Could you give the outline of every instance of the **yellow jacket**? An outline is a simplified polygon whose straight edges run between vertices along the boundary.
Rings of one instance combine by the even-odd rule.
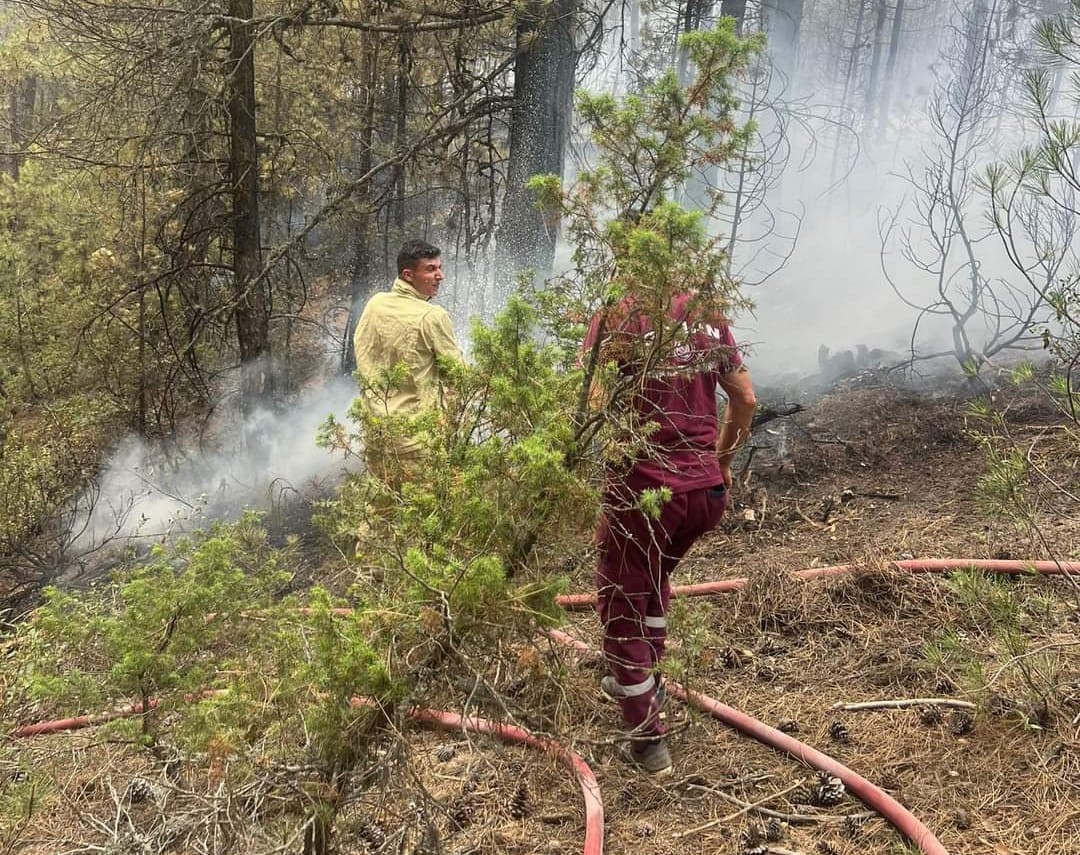
[[[396,278],[390,290],[373,296],[366,305],[355,330],[354,345],[358,372],[365,381],[364,401],[371,415],[398,415],[411,416],[440,403],[440,380],[436,357],[444,357],[462,361],[462,355],[455,339],[451,320],[446,310],[429,302],[405,281]],[[408,368],[408,378],[390,390],[379,389],[379,376],[402,363]]]

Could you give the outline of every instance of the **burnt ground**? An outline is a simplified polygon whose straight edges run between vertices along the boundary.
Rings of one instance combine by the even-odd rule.
[[[676,583],[747,575],[752,583],[743,593],[679,603],[673,612],[671,668],[687,684],[771,724],[795,722],[798,736],[883,787],[933,830],[952,854],[1035,855],[1080,852],[1080,596],[1065,579],[914,576],[887,569],[888,560],[904,557],[1049,557],[1080,557],[1080,514],[1048,495],[1038,509],[1038,530],[984,513],[973,490],[986,462],[961,403],[883,386],[836,391],[793,419],[775,421],[758,433],[728,518],[685,559]],[[676,774],[658,782],[630,770],[617,756],[618,711],[596,691],[601,669],[594,662],[544,644],[501,656],[485,675],[503,699],[447,685],[446,706],[499,717],[504,704],[524,722],[556,734],[584,756],[598,775],[605,804],[608,854],[741,853],[763,821],[753,803],[782,815],[776,852],[889,854],[910,851],[892,829],[848,795],[834,806],[814,806],[794,786],[813,776],[803,766],[673,701],[668,711]],[[338,852],[539,853],[580,852],[584,812],[576,781],[550,758],[484,737],[439,734],[408,728],[387,746],[386,767],[410,771],[351,799],[338,819]],[[64,798],[27,830],[28,851],[209,851],[209,832],[182,831],[166,849],[120,848],[78,850],[71,841],[105,842],[119,802],[143,831],[208,811],[206,776],[166,786],[135,806],[123,801],[133,774],[162,779],[141,760],[83,734],[34,742],[31,763],[54,768]],[[1051,408],[1032,397],[1009,406],[1006,424],[1016,443],[1065,488],[1077,493],[1075,437],[1061,430]],[[947,708],[839,712],[835,703],[923,697],[963,700],[977,705],[971,719]],[[298,840],[272,824],[234,851],[299,853]],[[785,580],[784,571],[843,563],[860,564],[858,575],[811,582]],[[587,612],[570,615],[565,630],[594,646],[598,638],[597,619]],[[590,588],[587,560],[576,573],[574,589]]]

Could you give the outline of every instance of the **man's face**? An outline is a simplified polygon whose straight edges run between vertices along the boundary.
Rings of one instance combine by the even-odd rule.
[[[413,268],[403,268],[401,275],[402,279],[412,285],[419,294],[428,299],[435,297],[439,290],[440,284],[443,279],[442,264],[440,257],[429,259],[419,259]]]

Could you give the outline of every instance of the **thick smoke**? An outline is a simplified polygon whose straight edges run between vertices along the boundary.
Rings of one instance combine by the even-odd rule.
[[[304,390],[287,412],[257,412],[240,427],[220,432],[211,451],[186,450],[171,455],[137,437],[128,437],[112,452],[97,481],[96,489],[80,498],[73,555],[92,556],[117,546],[128,547],[160,542],[185,531],[203,527],[211,520],[235,519],[247,508],[267,508],[292,498],[321,497],[351,463],[316,445],[317,428],[331,413],[342,422],[358,389],[354,380],[338,376]],[[257,443],[243,441],[245,437],[257,437]]]
[[[767,30],[769,59],[740,90],[745,116],[758,123],[758,139],[744,164],[731,163],[714,178],[726,201],[714,229],[725,238],[740,205],[732,269],[757,309],[736,319],[737,337],[752,346],[751,365],[763,380],[817,373],[821,352],[875,348],[899,360],[952,351],[952,318],[941,310],[939,286],[963,308],[968,242],[983,286],[982,302],[967,331],[976,347],[1028,310],[1023,291],[1031,291],[1006,258],[988,216],[987,197],[979,182],[988,166],[1010,159],[1031,137],[1025,122],[1024,72],[1040,63],[1032,34],[1039,17],[1055,4],[1026,8],[980,0],[956,0],[936,5],[838,2],[747,4],[745,31]],[[625,61],[625,45],[641,41],[615,26],[603,55],[583,85],[620,93],[631,86],[633,62]],[[965,235],[950,235],[949,213],[927,189],[928,176],[943,163],[955,171],[931,189],[961,199]],[[642,13],[642,33],[672,50],[679,23],[660,8]],[[794,28],[769,26],[770,8],[801,16]],[[948,245],[943,264],[934,259],[938,241]],[[729,4],[714,4],[714,14]]]

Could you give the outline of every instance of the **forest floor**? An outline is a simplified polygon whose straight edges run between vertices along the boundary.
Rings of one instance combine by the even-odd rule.
[[[884,386],[835,391],[792,419],[773,422],[760,431],[728,517],[682,562],[676,584],[748,575],[748,589],[718,598],[679,601],[672,615],[670,658],[686,684],[773,725],[779,724],[880,786],[919,817],[954,855],[1055,855],[1080,851],[1080,596],[1066,579],[915,576],[888,569],[888,561],[902,557],[1049,558],[1032,533],[984,515],[975,502],[974,485],[985,467],[985,452],[969,436],[962,402]],[[763,819],[739,806],[757,803],[787,817],[775,846],[795,853],[898,853],[912,851],[889,826],[848,795],[832,807],[806,806],[792,787],[813,775],[805,767],[671,700],[667,712],[676,773],[658,781],[630,769],[618,756],[618,709],[597,692],[601,669],[589,659],[543,644],[518,650],[519,674],[508,675],[493,664],[483,677],[500,692],[500,703],[475,686],[446,685],[446,706],[498,718],[506,707],[562,739],[588,761],[599,779],[605,812],[605,851],[612,854],[739,853]],[[463,855],[548,855],[581,851],[583,805],[576,781],[549,756],[492,740],[409,729],[395,741],[388,762],[411,770],[355,798],[338,818],[337,852],[418,852],[405,838],[438,836],[438,851]],[[69,770],[60,787],[72,797],[22,831],[28,853],[71,851],[215,851],[179,845],[180,833],[171,849],[76,849],[71,841],[104,841],[131,776],[153,774],[131,755],[83,734],[35,741],[32,763]],[[1012,407],[1007,422],[1016,441],[1040,439],[1038,461],[1075,493],[1080,473],[1054,470],[1060,459],[1053,410],[1033,398]],[[835,703],[930,696],[972,701],[979,707],[971,720],[947,708],[939,719],[924,709],[836,712]],[[1058,558],[1080,557],[1080,519],[1048,509],[1041,532]],[[782,572],[851,562],[865,569],[856,575],[808,582],[785,580]],[[565,630],[595,647],[600,629],[592,612],[570,614]],[[166,823],[162,797],[131,806],[134,827]],[[574,590],[590,589],[590,559],[575,570]],[[172,817],[192,800],[172,794]],[[266,843],[234,851],[277,851]],[[522,681],[529,668],[543,676]]]

